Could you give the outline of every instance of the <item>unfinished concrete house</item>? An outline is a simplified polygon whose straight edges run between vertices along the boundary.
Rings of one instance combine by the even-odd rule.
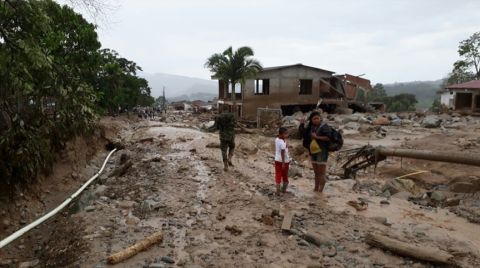
[[[461,112],[467,113],[476,114],[480,113],[480,80],[474,80],[461,84],[451,85],[446,88],[447,92],[442,93],[442,103],[448,107],[456,111]]]
[[[265,68],[257,74],[254,79],[247,80],[243,87],[237,86],[235,94],[235,101],[233,101],[231,87],[227,88],[223,81],[219,81],[219,99],[218,103],[219,111],[232,111],[232,107],[235,103],[239,117],[246,120],[256,120],[258,111],[262,109],[276,109],[281,111],[282,115],[290,115],[299,110],[304,112],[309,111],[316,107],[319,102],[321,108],[330,112],[339,106],[347,107],[352,104],[356,104],[356,87],[348,87],[348,91],[346,91],[347,79],[352,77],[347,75],[337,76],[333,76],[334,72],[300,64],[282,66]]]

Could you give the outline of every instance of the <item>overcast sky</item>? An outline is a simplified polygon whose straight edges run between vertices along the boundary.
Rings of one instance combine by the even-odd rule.
[[[148,73],[162,72],[209,79],[210,74],[203,66],[207,57],[228,47],[251,46],[255,52],[255,56],[265,67],[289,64],[301,63],[341,73],[363,74],[374,82],[386,83],[417,80],[435,80],[443,77],[451,70],[453,62],[458,59],[457,54],[458,43],[480,29],[480,0],[339,0],[335,1],[311,0],[134,0],[120,0],[117,9],[110,13],[107,23],[101,22],[100,37],[103,46],[117,50],[121,55],[138,63]]]

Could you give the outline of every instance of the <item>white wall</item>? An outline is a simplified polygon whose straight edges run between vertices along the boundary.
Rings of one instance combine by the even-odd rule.
[[[455,92],[448,92],[448,91],[441,94],[441,104],[444,105],[449,108],[454,108],[454,100]]]

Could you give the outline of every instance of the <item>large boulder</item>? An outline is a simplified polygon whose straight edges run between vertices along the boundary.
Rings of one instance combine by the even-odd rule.
[[[373,120],[372,124],[375,125],[390,125],[391,123],[389,119],[385,117],[379,117],[374,120]]]
[[[417,194],[420,193],[420,189],[416,186],[415,182],[409,179],[393,178],[394,179],[390,179],[387,181],[382,189],[382,191],[387,191],[387,190],[393,195],[400,192],[408,192],[413,194]]]
[[[441,118],[435,115],[429,115],[424,118],[422,122],[422,127],[429,128],[436,128],[440,127],[442,120]]]
[[[253,142],[245,140],[243,140],[237,144],[239,145],[237,146],[238,150],[247,155],[256,155],[259,149],[258,148]]]

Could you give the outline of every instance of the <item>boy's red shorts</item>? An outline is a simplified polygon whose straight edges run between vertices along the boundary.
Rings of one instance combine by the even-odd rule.
[[[275,162],[275,180],[276,184],[280,184],[282,181],[283,179],[283,183],[288,183],[288,179],[289,163],[285,163],[285,167],[282,171],[282,162],[276,161]]]

